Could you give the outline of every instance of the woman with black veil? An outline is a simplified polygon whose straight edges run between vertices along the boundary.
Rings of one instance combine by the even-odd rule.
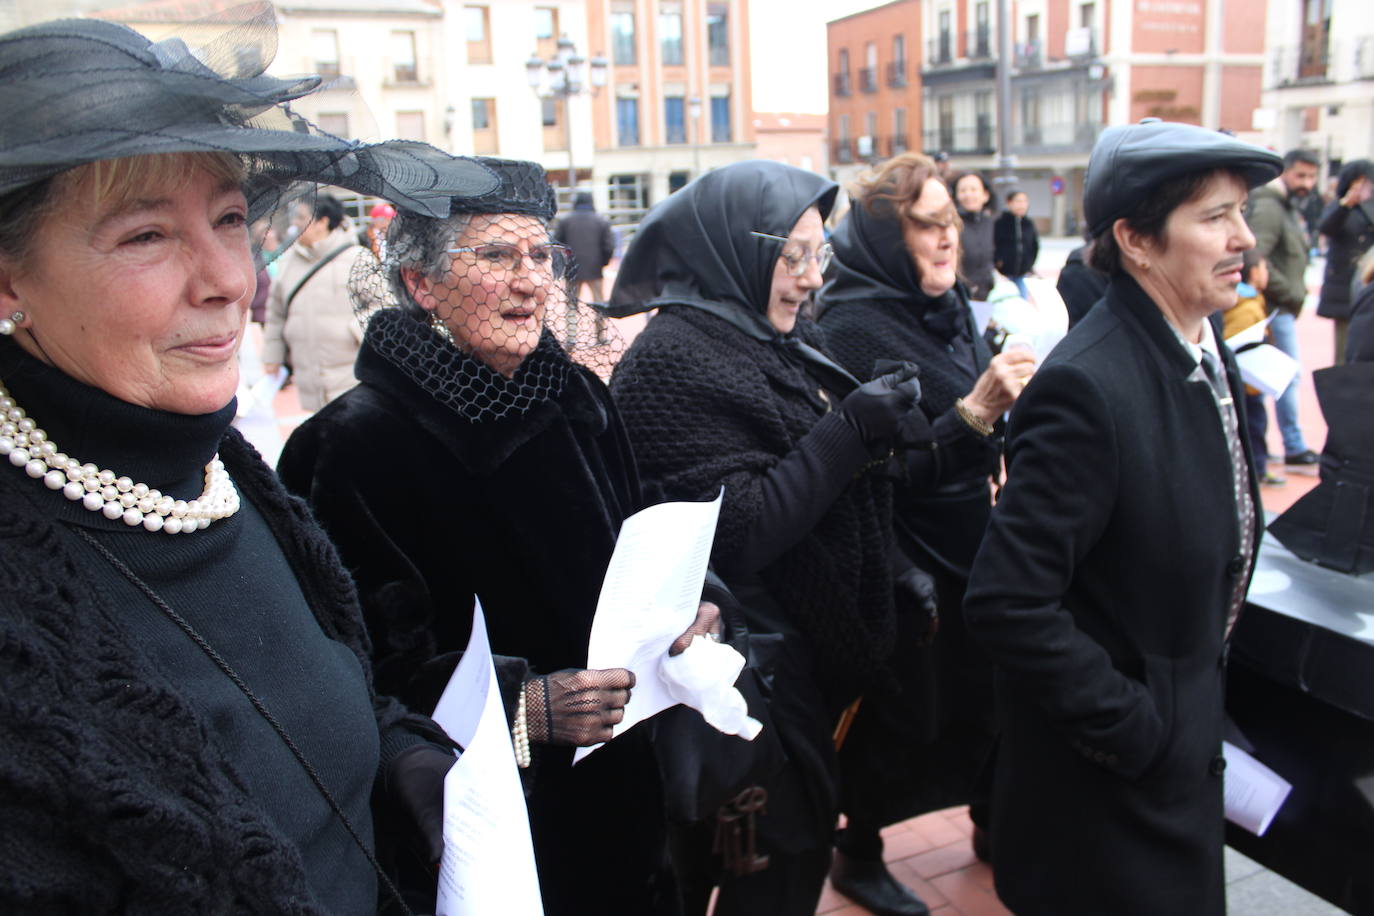
[[[354,278],[355,306],[369,319],[355,370],[360,383],[297,428],[283,451],[278,470],[285,485],[309,500],[358,583],[380,683],[419,709],[432,709],[468,640],[474,599],[481,600],[523,775],[545,910],[549,914],[675,913],[676,895],[669,866],[659,778],[645,723],[572,766],[573,749],[609,740],[635,681],[628,669],[585,670],[590,629],[605,571],[623,519],[646,505],[630,448],[604,382],[590,369],[574,361],[546,324],[567,316],[571,260],[546,230],[556,206],[542,167],[530,162],[480,159],[502,182],[490,195],[453,201],[449,219],[427,219],[400,212],[388,228],[385,260],[365,262]],[[574,339],[565,344],[580,359],[604,366],[613,348]],[[706,604],[689,634],[718,628],[715,605]],[[596,326],[586,309],[574,325],[590,339]]]
[[[742,604],[751,632],[782,635],[770,711],[790,762],[766,784],[768,809],[756,821],[758,852],[770,858],[762,872],[722,875],[715,913],[813,914],[825,878],[839,803],[835,730],[892,650],[900,611],[920,615],[925,575],[900,563],[891,550],[890,485],[883,469],[919,394],[912,367],[898,366],[863,387],[823,353],[817,328],[802,312],[831,255],[822,232],[838,186],[814,174],[767,161],[737,163],[708,173],[658,205],[642,224],[622,263],[612,298],[613,314],[659,310],[616,368],[611,388],[626,423],[643,475],[673,498],[701,501],[725,490],[713,555],[715,566]],[[703,912],[713,879],[700,877],[686,895],[690,914]]]
[[[991,510],[990,477],[1000,470],[1001,416],[1018,395],[1035,364],[1027,351],[1018,347],[993,357],[975,327],[965,288],[959,281],[959,222],[954,203],[929,158],[912,152],[889,160],[857,184],[853,206],[832,237],[836,252],[835,276],[820,293],[821,324],[835,358],[862,379],[870,377],[878,360],[909,360],[920,366],[923,392],[919,410],[933,431],[933,448],[905,453],[893,511],[901,551],[935,576],[940,614],[939,635],[929,647],[910,647],[891,667],[905,689],[876,697],[859,714],[847,745],[846,767],[863,778],[846,780],[848,827],[837,843],[836,885],[859,897],[880,892],[881,879],[848,881],[846,871],[861,873],[882,860],[879,828],[917,814],[974,800],[974,782],[993,741],[991,664],[967,636],[960,609],[970,570]],[[972,811],[976,826],[984,819],[981,804]]]

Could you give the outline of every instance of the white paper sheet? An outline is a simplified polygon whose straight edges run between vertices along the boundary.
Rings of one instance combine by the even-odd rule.
[[[1264,343],[1268,327],[1274,315],[1270,315],[1261,321],[1239,331],[1225,340],[1227,344],[1234,352],[1247,345]]]
[[[628,668],[637,678],[623,720],[613,728],[613,737],[676,703],[660,678],[660,667],[672,642],[695,621],[724,489],[713,502],[671,502],[649,507],[625,520],[604,579],[590,636],[587,667],[591,669]],[[575,764],[601,745],[576,749]]]
[[[1224,777],[1224,806],[1226,819],[1259,836],[1263,835],[1291,791],[1292,785],[1245,751],[1227,742],[1223,742],[1223,752],[1226,762]]]
[[[482,608],[476,603],[470,641],[432,716],[464,750],[445,780],[444,817],[444,849],[440,867],[436,913],[440,916],[484,916],[495,912],[512,916],[543,916],[527,813],[508,725],[498,690]]]
[[[1298,373],[1299,362],[1273,345],[1261,344],[1236,354],[1236,358],[1243,380],[1266,396],[1276,398],[1286,390]]]

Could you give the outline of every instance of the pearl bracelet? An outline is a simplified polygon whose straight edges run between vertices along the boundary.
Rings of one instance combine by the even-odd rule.
[[[993,425],[977,415],[966,405],[961,397],[955,401],[955,409],[961,420],[971,429],[980,436],[985,437],[991,436],[994,431]]]
[[[512,732],[516,762],[519,768],[528,768],[531,764],[531,754],[526,721],[526,698],[523,684],[519,692],[517,707]]]

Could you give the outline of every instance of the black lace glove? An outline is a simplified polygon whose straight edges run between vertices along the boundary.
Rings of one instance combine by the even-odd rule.
[[[932,644],[938,632],[940,623],[935,582],[929,574],[916,567],[911,567],[898,575],[894,581],[894,586],[900,606],[905,600],[917,613],[925,618],[926,623],[918,644],[923,647]]]
[[[723,624],[720,607],[713,602],[702,600],[699,604],[698,611],[692,625],[671,644],[668,653],[669,657],[679,655],[689,647],[694,637],[699,635],[718,640],[722,636]]]
[[[919,401],[921,392],[917,367],[909,363],[903,363],[899,367],[863,384],[844,398],[838,410],[856,430],[867,446],[885,446],[895,435],[900,423]]]
[[[524,686],[526,703],[526,725],[530,742],[560,745],[588,746],[611,740],[613,726],[624,719],[624,709],[635,681],[634,674],[626,668],[599,670],[567,669],[527,681]]]
[[[457,759],[453,753],[428,744],[419,744],[406,749],[394,758],[388,769],[387,780],[390,796],[395,799],[408,816],[417,832],[415,844],[427,863],[433,865],[439,863],[443,849],[443,816],[444,778]]]

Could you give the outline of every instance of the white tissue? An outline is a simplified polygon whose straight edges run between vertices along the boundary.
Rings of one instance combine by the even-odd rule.
[[[708,724],[722,732],[753,740],[762,729],[762,723],[748,715],[746,701],[734,685],[745,663],[744,657],[732,647],[698,635],[693,638],[688,648],[678,655],[666,658],[660,666],[660,677],[668,693],[676,700],[699,711]]]

